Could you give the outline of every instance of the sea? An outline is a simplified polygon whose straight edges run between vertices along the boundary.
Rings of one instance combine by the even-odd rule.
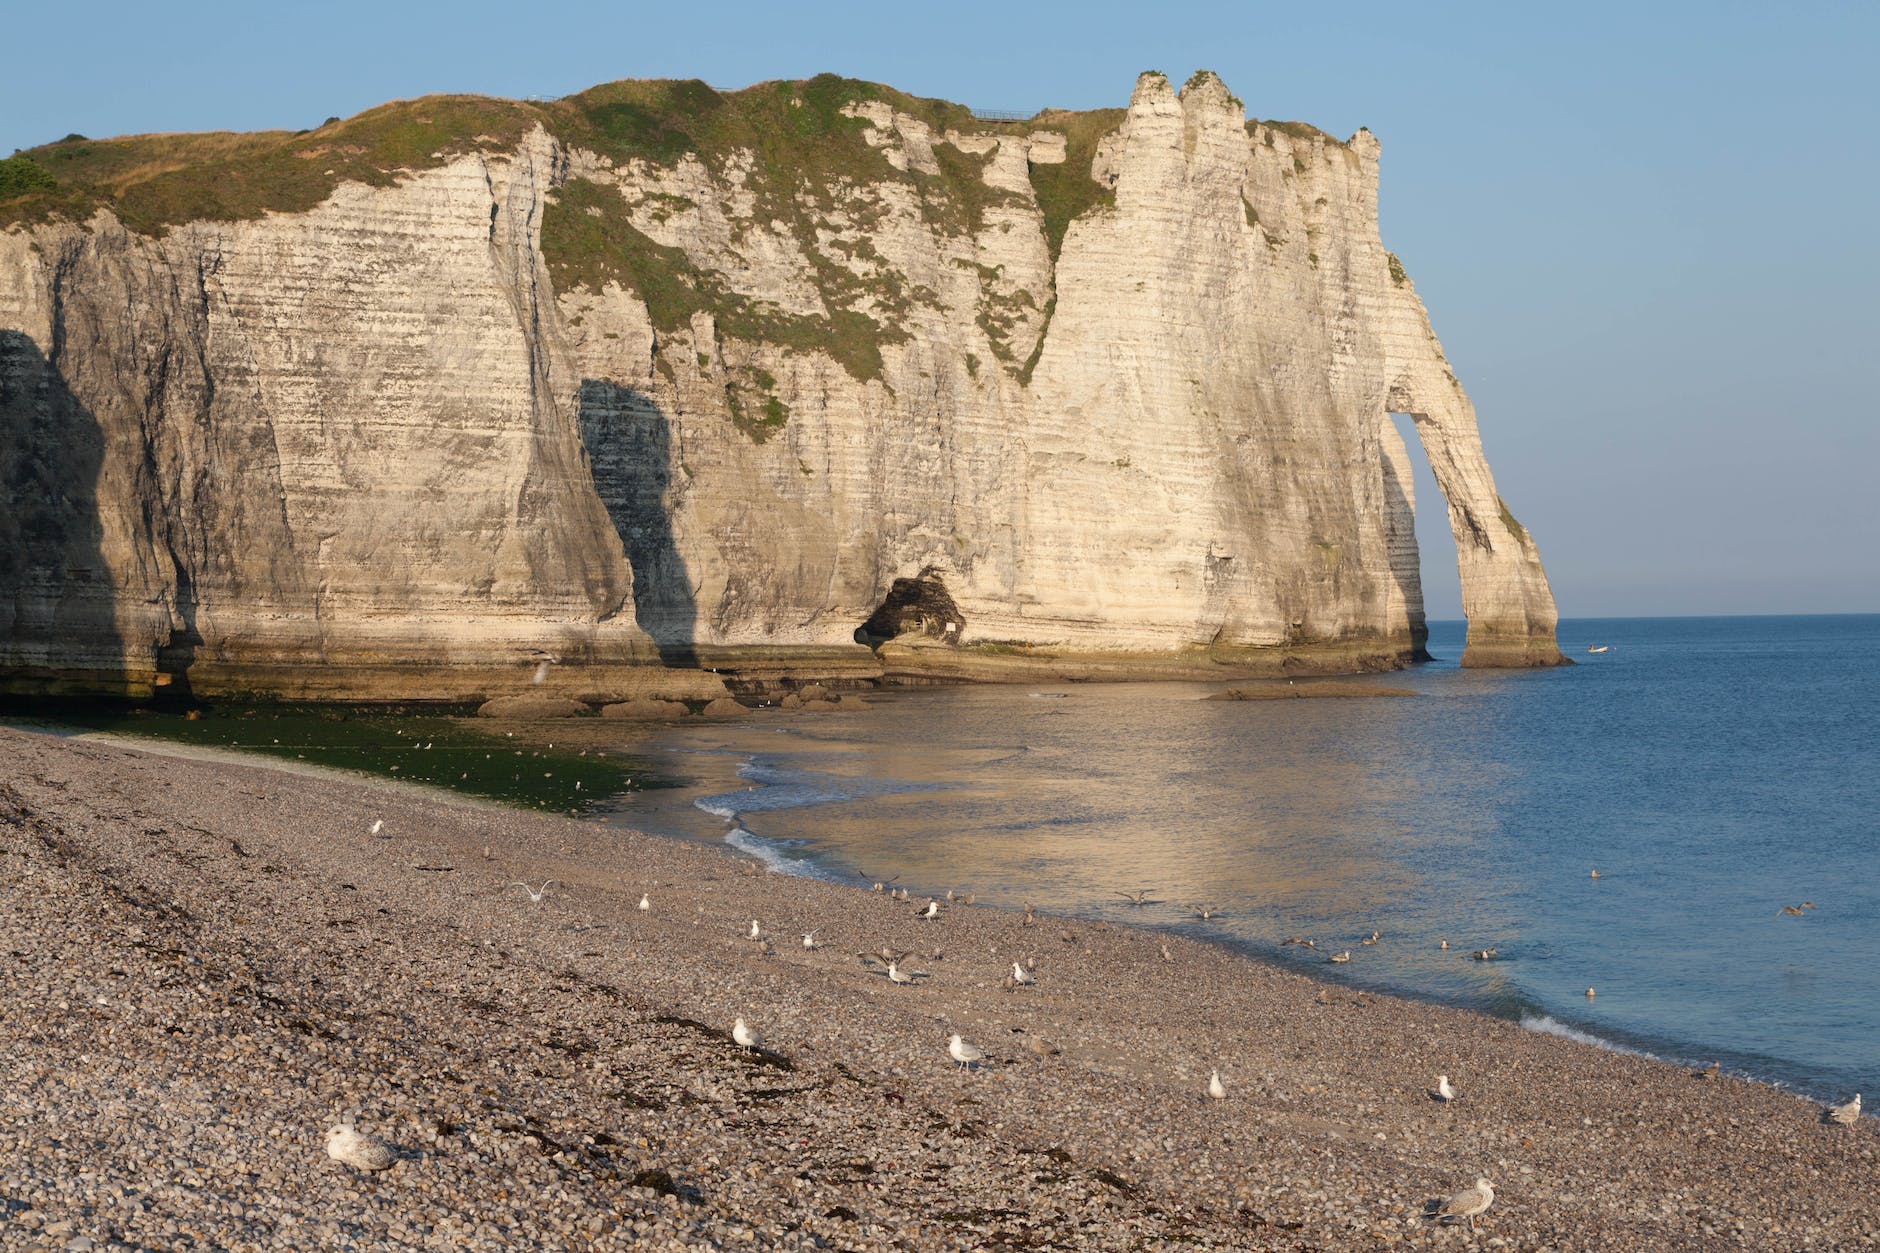
[[[1817,1098],[1880,1091],[1880,616],[1566,619],[1558,639],[1575,666],[1535,671],[1461,670],[1462,622],[1431,623],[1431,663],[1365,680],[1415,693],[1409,698],[1205,701],[1228,684],[1053,684],[909,689],[872,696],[865,711],[656,728],[634,750],[667,784],[602,800],[610,820],[686,839],[727,842],[781,871],[853,883],[892,882],[920,899],[952,890],[986,904],[1137,924],[1207,939],[1324,979],[1477,1009],[1542,1030],[1777,1083]]]

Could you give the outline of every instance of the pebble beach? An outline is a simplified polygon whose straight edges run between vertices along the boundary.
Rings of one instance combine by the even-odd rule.
[[[1854,1249],[1880,1245],[1880,1141],[1873,1118],[1835,1127],[1815,1104],[1762,1084],[1603,1050],[1469,1012],[1329,985],[1205,944],[1115,922],[1066,921],[944,901],[934,920],[881,892],[779,875],[723,850],[338,774],[0,728],[0,1249]],[[326,1130],[343,1122],[393,1147],[389,1169],[362,1173],[327,1158]],[[1473,1225],[1435,1223],[1424,1210],[1481,1177],[1493,1181],[1496,1201]],[[913,983],[890,983],[876,954],[901,952]],[[955,1032],[986,1055],[969,1069],[947,1056]],[[765,1038],[760,1052],[729,1038],[740,1015]],[[1007,986],[1014,960],[1036,969],[1036,986]],[[1456,1100],[1431,1099],[1438,1073],[1449,1075]]]

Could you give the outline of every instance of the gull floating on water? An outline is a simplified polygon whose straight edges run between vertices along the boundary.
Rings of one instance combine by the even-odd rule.
[[[388,1145],[374,1137],[360,1133],[351,1126],[342,1124],[331,1127],[326,1134],[326,1152],[331,1159],[356,1169],[374,1172],[382,1171],[390,1167],[396,1159],[396,1154]]]
[[[985,1055],[981,1049],[967,1042],[956,1032],[951,1035],[948,1046],[948,1054],[956,1064],[969,1068],[983,1060]]]
[[[1597,879],[1601,877],[1597,869],[1593,868],[1590,872],[1590,879]]]
[[[1466,1219],[1473,1230],[1474,1218],[1485,1212],[1494,1202],[1494,1191],[1489,1179],[1479,1177],[1473,1187],[1457,1193],[1440,1202],[1432,1212],[1434,1216],[1446,1221]]]
[[[731,1035],[735,1043],[749,1050],[758,1051],[762,1049],[764,1044],[763,1037],[746,1023],[741,1016],[735,1019]]]
[[[1195,916],[1204,920],[1210,920],[1217,916],[1220,911],[1218,905],[1195,903],[1189,906],[1191,913]]]
[[[1596,988],[1590,985],[1585,992],[1585,997],[1590,1000],[1595,999],[1596,995]]]
[[[1453,1100],[1457,1095],[1450,1083],[1447,1075],[1443,1074],[1438,1076],[1438,1082],[1435,1088],[1430,1091],[1430,1096],[1437,1101],[1446,1102]]]
[[[1446,938],[1440,941],[1439,948],[1444,951],[1447,951],[1449,947],[1449,943]]]
[[[1471,952],[1472,959],[1480,961],[1485,961],[1496,960],[1498,957],[1498,949],[1492,947]]]
[[[1218,1073],[1218,1068],[1212,1071],[1207,1090],[1210,1097],[1216,1100],[1224,1100],[1227,1094],[1223,1083]]]
[[[1332,963],[1339,964],[1348,963],[1351,955],[1348,950],[1345,950],[1330,956],[1327,960]]]
[[[1851,1100],[1841,1105],[1829,1106],[1824,1109],[1825,1119],[1840,1125],[1851,1126],[1856,1124],[1861,1114],[1861,1096],[1857,1091]]]
[[[558,884],[559,880],[551,878],[544,881],[540,888],[533,887],[525,882],[515,882],[510,885],[524,888],[533,903],[541,903],[550,885]]]
[[[1381,937],[1381,932],[1374,930],[1368,938],[1361,940],[1361,945],[1366,946],[1372,946],[1376,944]]]

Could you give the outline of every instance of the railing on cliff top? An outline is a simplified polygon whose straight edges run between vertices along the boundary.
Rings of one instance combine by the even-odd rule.
[[[997,110],[973,108],[971,112],[974,120],[998,122],[1022,122],[1029,121],[1034,114],[1008,110]]]

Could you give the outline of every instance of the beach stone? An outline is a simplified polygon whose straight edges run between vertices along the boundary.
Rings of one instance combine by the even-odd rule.
[[[819,712],[832,712],[838,709],[837,703],[826,699],[807,699],[802,702],[802,709],[806,711]]]
[[[529,694],[493,698],[478,707],[477,717],[522,720],[551,719],[573,717],[590,712],[590,707],[584,703],[570,699]]]
[[[746,707],[735,700],[727,697],[722,697],[709,702],[701,712],[703,716],[717,718],[741,716],[749,712]]]
[[[783,696],[778,703],[780,709],[789,710],[800,710],[804,702],[801,697],[794,693],[790,693]]]
[[[836,698],[834,704],[837,709],[847,712],[869,708],[869,702],[859,695],[847,694]]]
[[[810,683],[798,689],[797,694],[804,702],[823,700],[829,699],[830,693],[821,683]]]
[[[641,720],[659,720],[683,717],[688,714],[687,706],[680,702],[655,699],[635,699],[603,705],[600,712],[603,718],[634,721]]]

